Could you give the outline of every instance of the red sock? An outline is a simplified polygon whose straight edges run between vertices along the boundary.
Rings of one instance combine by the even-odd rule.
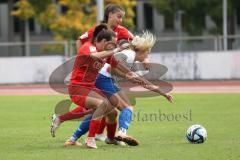
[[[59,117],[60,121],[63,122],[69,120],[80,118],[89,113],[91,113],[91,110],[87,110],[84,108],[80,106],[76,106],[78,107],[74,109],[67,113],[60,116]]]
[[[106,124],[106,119],[107,118],[103,117],[100,124],[98,129],[96,133],[97,134],[102,134],[104,131]]]
[[[96,120],[92,119],[90,122],[89,130],[88,137],[95,137],[95,135],[98,129],[101,122],[101,120]]]
[[[107,137],[112,140],[114,139],[117,126],[117,123],[116,122],[112,124],[106,124],[107,128]]]

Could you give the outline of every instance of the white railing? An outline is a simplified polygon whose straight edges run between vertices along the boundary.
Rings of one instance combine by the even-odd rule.
[[[157,40],[158,47],[155,51],[161,50],[159,51],[166,52],[163,47],[167,44],[172,43],[173,45],[172,44],[173,48],[175,43],[175,46],[176,47],[171,50],[175,52],[196,51],[204,51],[202,50],[211,51],[222,51],[223,49],[223,36],[193,36],[189,37],[185,36],[187,37],[158,37]],[[227,50],[239,50],[240,48],[240,35],[230,35],[227,37],[230,42],[231,40],[234,42],[229,43],[228,47],[230,48]],[[194,45],[195,43],[195,47]]]
[[[24,53],[30,53],[31,56],[38,55],[62,55],[68,57],[74,56],[76,52],[75,41],[69,41],[71,42],[65,41],[31,41],[27,44],[24,42],[0,42],[0,56],[20,56],[27,55]],[[156,44],[153,49],[153,52],[179,52],[202,51],[223,51],[223,36],[196,36],[194,37],[158,37]],[[232,43],[229,43],[229,50],[240,50],[240,35],[229,35],[228,40]]]
[[[57,47],[61,49],[54,54],[58,54],[66,56],[71,56],[69,50],[70,50],[69,47],[70,47],[68,41],[32,41],[28,43],[22,42],[0,42],[0,56],[7,55],[13,55],[14,57],[14,53],[17,56],[25,55],[25,54],[21,52],[30,53],[31,56],[36,55],[42,55],[39,53],[44,52],[52,52],[50,51],[42,51],[45,50],[54,50],[50,48],[53,47]],[[52,55],[52,53],[48,54],[47,55]],[[5,52],[10,52],[8,53]],[[57,50],[56,48],[55,50]],[[45,55],[47,54],[43,54]],[[10,53],[11,52],[13,53]]]

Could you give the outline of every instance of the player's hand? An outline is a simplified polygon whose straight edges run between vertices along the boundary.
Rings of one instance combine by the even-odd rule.
[[[124,50],[130,47],[130,44],[128,43],[124,43],[124,44],[118,47],[113,50],[113,54],[115,54]]]
[[[165,95],[165,97],[171,104],[173,101],[173,97],[170,95]]]
[[[151,64],[148,58],[147,58],[143,61],[143,65],[144,69],[149,70],[150,70],[151,66]]]
[[[146,70],[150,70],[151,66],[151,64],[149,63],[143,63],[143,65]]]
[[[119,52],[123,50],[128,49],[130,47],[130,43],[124,43],[123,45],[119,46]]]

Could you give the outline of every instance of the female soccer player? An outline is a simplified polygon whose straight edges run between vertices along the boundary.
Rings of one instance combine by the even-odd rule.
[[[113,30],[116,35],[117,41],[122,40],[120,39],[132,40],[133,36],[125,27],[121,26],[122,20],[125,14],[125,12],[123,8],[117,5],[113,4],[110,4],[106,6],[104,14],[104,21],[107,25],[109,29]],[[61,117],[56,117],[56,115],[53,115],[53,120],[54,126],[59,126],[59,124],[65,121],[78,118],[83,116],[82,112],[86,113],[89,112],[80,106],[78,107],[67,114],[60,116]],[[91,40],[92,39],[95,26],[91,28],[85,33],[79,37],[76,43],[77,49],[78,49],[85,43]],[[98,139],[104,141],[106,137],[103,133],[105,126],[105,120],[103,119],[101,123],[98,132],[98,136],[97,134]],[[55,129],[58,127],[52,127],[52,135],[55,136]],[[85,120],[88,122],[89,118]],[[61,121],[56,120],[59,118],[60,120]],[[81,131],[85,133],[85,130]]]
[[[117,39],[118,41],[122,39],[131,40],[132,40],[133,36],[127,29],[120,25],[122,22],[122,17],[123,19],[125,13],[124,9],[117,5],[111,4],[107,6],[105,10],[104,21],[107,22],[108,28],[110,28],[114,31],[117,36]],[[70,120],[76,118],[80,118],[78,117],[83,115],[78,113],[81,113],[83,109],[79,105],[79,107],[73,110],[67,114],[63,115],[59,117],[60,121],[56,121],[56,118],[58,117],[53,117],[53,123],[55,126],[59,126],[60,122],[65,122],[63,121]],[[92,35],[93,35],[93,31],[95,27],[93,27],[86,32],[86,33],[81,36],[77,42],[77,46],[79,47],[80,46],[91,39]],[[103,139],[103,141],[105,137],[102,134],[105,126],[104,122],[105,120],[103,119],[99,129],[98,130],[98,139]],[[78,132],[81,134],[84,134],[87,130],[85,126],[85,129]],[[88,118],[84,120],[83,124],[85,124],[84,122],[89,120],[92,117],[88,117]],[[53,132],[51,133],[55,133],[55,128],[57,128],[58,127],[53,127]],[[126,103],[124,104],[122,100],[122,104],[126,105]]]
[[[137,145],[138,143],[137,141],[132,139],[130,141],[128,136],[126,136],[126,132],[131,122],[132,118],[132,112],[133,108],[124,92],[122,91],[115,85],[114,80],[109,72],[110,64],[105,64],[103,68],[100,71],[97,79],[95,84],[98,89],[101,89],[108,98],[112,105],[117,106],[121,113],[119,117],[119,130],[116,139],[120,141],[123,141],[130,145]],[[140,62],[144,61],[153,46],[155,42],[155,38],[150,32],[145,32],[141,35],[135,36],[131,43],[132,43],[131,49],[124,50],[114,55],[118,60],[124,62],[130,68],[132,68],[135,61],[139,61]],[[89,123],[86,121],[84,121],[69,140],[65,142],[65,145],[77,145],[77,139],[81,136],[87,131]],[[148,89],[158,93],[163,96],[167,98],[168,101],[172,102],[172,97],[169,95],[163,93],[159,90],[157,86],[152,85],[151,83],[146,80],[142,79],[146,85],[142,86]],[[116,69],[114,69],[118,76],[125,77],[125,73],[122,72]],[[111,143],[109,139],[105,139],[107,143]],[[126,43],[127,41],[123,42]],[[90,118],[91,116],[87,117]]]
[[[88,136],[86,140],[86,145],[91,148],[97,148],[95,141],[95,134],[98,128],[101,118],[105,115],[108,119],[109,123],[115,123],[116,119],[116,115],[111,113],[113,109],[112,106],[106,98],[102,94],[100,90],[95,87],[95,81],[99,71],[106,62],[110,64],[114,67],[116,67],[123,71],[130,71],[117,62],[112,55],[113,54],[125,48],[117,48],[113,50],[108,51],[104,51],[105,48],[110,45],[115,44],[115,35],[112,31],[108,30],[106,25],[102,24],[95,28],[93,35],[93,38],[91,42],[87,42],[79,49],[78,54],[75,60],[73,69],[70,80],[70,84],[68,88],[71,100],[77,105],[82,106],[87,109],[93,109],[93,115],[90,123],[90,127]],[[112,133],[112,138],[114,138],[116,128],[112,127]],[[51,129],[53,136],[54,134],[56,126],[53,123],[52,130]]]
[[[117,41],[123,40],[124,39],[130,41],[134,38],[133,34],[129,31],[125,27],[121,26],[123,19],[123,18],[125,15],[125,11],[121,6],[114,4],[110,4],[106,6],[104,13],[104,18],[103,22],[107,24],[109,29],[113,30],[115,33],[117,37]],[[82,44],[83,44],[91,39],[93,31],[95,27],[91,27],[87,32],[80,36],[76,43],[78,49]],[[103,133],[105,126],[105,122],[104,118],[103,118],[96,136],[96,139],[99,140],[104,141],[106,137],[105,136]],[[145,69],[150,69],[150,67],[148,58],[147,56],[143,62],[144,67],[145,65]],[[86,132],[85,131],[84,129],[82,133]]]
[[[110,4],[106,6],[104,13],[104,18],[103,23],[106,23],[109,29],[113,30],[116,35],[118,41],[122,39],[131,40],[133,39],[133,34],[125,28],[126,27],[121,26],[122,21],[125,14],[125,13],[124,9],[120,6],[114,4]],[[83,44],[91,39],[92,37],[95,26],[89,29],[89,30],[79,37],[76,43],[77,48],[78,50],[81,46]]]

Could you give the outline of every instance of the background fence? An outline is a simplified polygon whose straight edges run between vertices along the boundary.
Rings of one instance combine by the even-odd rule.
[[[161,78],[168,80],[200,80],[223,79],[240,79],[240,35],[233,36],[228,36],[228,40],[229,44],[228,51],[223,51],[223,36],[189,37],[173,37],[157,38],[157,41],[150,55],[151,62],[162,64],[168,68],[168,72]],[[7,43],[9,42],[0,43],[0,56],[1,54],[0,63],[0,84],[13,83],[48,83],[49,77],[54,70],[65,61],[76,54],[75,41],[31,41],[27,44],[22,42]]]
[[[9,42],[0,43],[0,57],[15,56],[39,56],[56,55],[60,55],[70,57],[76,54],[76,48],[75,41],[69,41],[71,42],[65,41],[30,41],[29,43],[19,42],[13,42],[9,43]],[[178,53],[182,52],[205,51],[223,51],[223,36],[200,36],[198,37],[165,37],[163,38],[158,36],[157,41],[152,51],[154,52],[161,53],[178,52]],[[228,36],[228,50],[240,50],[240,35],[235,35],[233,36]]]

